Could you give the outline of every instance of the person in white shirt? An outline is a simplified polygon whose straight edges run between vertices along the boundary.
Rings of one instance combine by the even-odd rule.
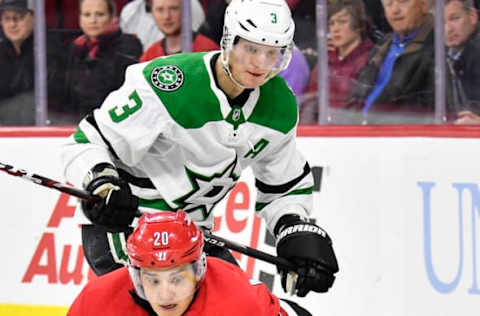
[[[150,12],[151,4],[151,0],[133,0],[124,6],[120,14],[120,27],[124,33],[128,33],[135,34],[139,39],[145,49],[149,47],[154,43],[162,39],[164,35],[158,28]],[[191,0],[192,27],[193,31],[197,30],[205,19],[205,15],[201,6],[199,0]]]

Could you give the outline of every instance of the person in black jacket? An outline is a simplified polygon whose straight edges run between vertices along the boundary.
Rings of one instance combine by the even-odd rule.
[[[35,120],[34,101],[34,69],[33,46],[33,25],[34,21],[32,4],[25,1],[20,1],[4,0],[0,6],[0,14],[1,28],[3,29],[5,37],[0,41],[0,67],[2,71],[0,78],[0,125],[29,125],[34,124]]]
[[[123,82],[125,70],[128,66],[137,62],[142,52],[142,44],[134,35],[122,33],[118,26],[118,22],[115,16],[115,4],[113,0],[80,0],[80,26],[84,34],[73,41],[70,48],[67,64],[66,75],[65,104],[62,111],[71,121],[78,121],[93,109],[99,107],[110,92],[119,88]]]
[[[448,118],[456,124],[471,124],[480,125],[480,91],[478,88],[480,85],[480,62],[478,58],[480,54],[480,30],[478,26],[478,14],[475,8],[472,0],[447,0],[444,7],[445,23],[445,43],[447,47],[447,96]]]
[[[429,0],[382,0],[386,18],[393,30],[393,33],[386,35],[384,41],[372,50],[369,61],[359,74],[357,82],[352,90],[348,105],[359,110],[358,123],[369,124],[426,123],[433,122],[434,96],[434,44],[433,18],[429,11],[431,5]]]
[[[35,106],[34,83],[35,70],[34,63],[34,21],[33,0],[4,0],[0,6],[0,21],[4,36],[0,38],[0,68],[2,72],[0,79],[0,125],[35,125]],[[62,101],[62,85],[58,82],[63,82],[65,54],[57,34],[48,30],[46,47],[48,99],[49,104],[57,104]]]

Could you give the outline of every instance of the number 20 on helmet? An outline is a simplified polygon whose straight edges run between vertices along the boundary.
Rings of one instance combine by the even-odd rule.
[[[165,211],[152,214],[145,214],[139,219],[137,227],[129,237],[127,241],[127,249],[129,260],[129,272],[137,293],[140,297],[145,298],[141,281],[140,280],[140,269],[144,268],[161,270],[191,264],[195,275],[195,280],[197,283],[197,288],[204,276],[206,269],[206,259],[203,250],[204,243],[202,231],[195,225],[187,214],[182,210],[175,212],[169,212]]]

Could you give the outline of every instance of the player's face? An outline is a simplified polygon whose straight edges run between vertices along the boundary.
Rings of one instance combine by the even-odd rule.
[[[17,43],[21,43],[31,35],[33,31],[33,15],[29,12],[20,12],[13,10],[4,10],[1,14],[1,25],[6,37],[12,42]]]
[[[452,1],[444,5],[445,29],[445,44],[449,47],[459,47],[465,44],[475,29],[478,20],[478,16],[474,8],[467,10],[464,8],[462,2],[459,0],[457,1]]]
[[[145,268],[141,269],[140,276],[141,282],[144,289],[145,295],[148,301],[158,316],[180,316],[185,312],[193,299],[196,288],[197,281],[191,264],[166,269],[164,268],[149,269]]]
[[[80,16],[79,23],[82,30],[90,39],[94,39],[98,36],[102,34],[111,26],[113,16],[108,12],[108,6],[105,0],[82,0],[80,7]]]
[[[256,88],[263,84],[274,67],[279,65],[283,57],[282,49],[281,48],[254,43],[244,39],[239,39],[238,43],[234,45],[230,53],[230,59],[229,63],[231,72],[234,78],[239,81],[239,83],[248,88]]]
[[[181,0],[152,0],[152,15],[159,29],[167,36],[172,35],[176,35],[180,34],[181,30]]]
[[[350,13],[345,8],[334,14],[333,14],[329,20],[329,30],[331,38],[331,44],[336,48],[341,50],[351,46],[354,43],[359,43],[361,39],[361,35],[358,29],[353,29],[352,24],[352,17]]]

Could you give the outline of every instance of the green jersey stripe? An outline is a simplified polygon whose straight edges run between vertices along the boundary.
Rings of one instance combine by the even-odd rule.
[[[73,137],[76,143],[90,143],[90,142],[83,131],[79,128],[81,127],[77,127],[77,128],[74,134],[73,133]]]

